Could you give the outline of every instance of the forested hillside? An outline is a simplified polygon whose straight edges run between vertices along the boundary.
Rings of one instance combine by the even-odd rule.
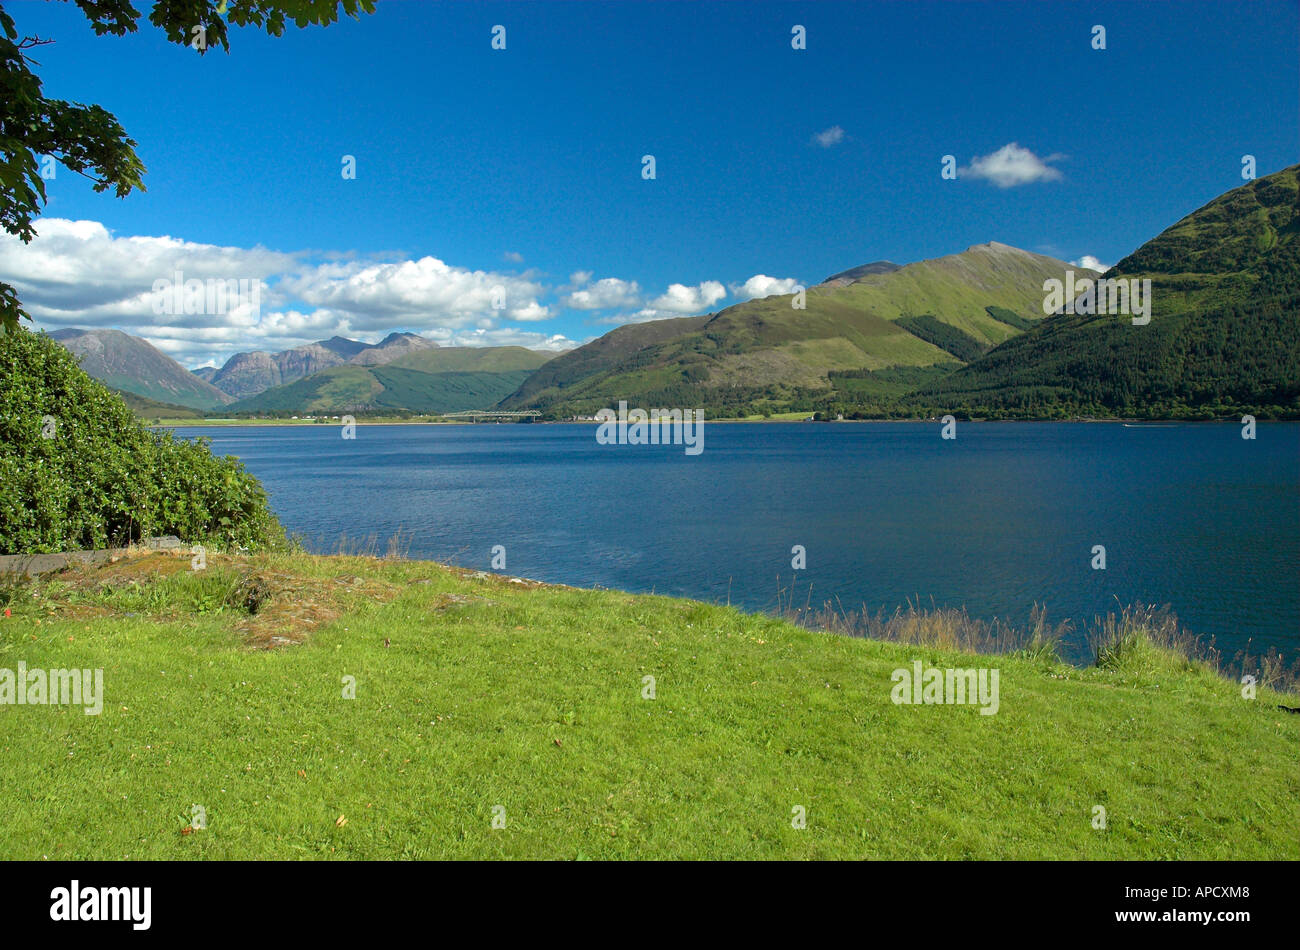
[[[1062,314],[1005,343],[971,365],[920,388],[905,404],[916,411],[958,411],[997,417],[1057,417],[1083,415],[1164,418],[1205,418],[1248,413],[1263,417],[1300,417],[1300,197],[1295,166],[1231,190],[1173,225],[1112,268],[1107,278],[1151,280],[1152,311],[1149,324],[1135,326],[1128,315]]]

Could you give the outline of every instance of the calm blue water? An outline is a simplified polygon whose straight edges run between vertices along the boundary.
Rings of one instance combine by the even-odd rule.
[[[674,594],[771,610],[794,576],[797,603],[837,599],[845,607],[894,608],[910,600],[968,608],[974,615],[1022,621],[1035,601],[1048,605],[1049,619],[1085,621],[1128,602],[1168,604],[1195,633],[1213,635],[1225,649],[1277,647],[1294,656],[1300,637],[1300,424],[1260,424],[1256,441],[1243,440],[1236,424],[1127,429],[1117,424],[965,424],[954,441],[940,440],[938,424],[708,424],[702,455],[686,456],[680,446],[601,446],[591,425],[358,426],[355,440],[343,440],[338,426],[191,428],[177,434],[212,437],[214,452],[239,456],[264,483],[281,521],[317,551],[334,552],[341,536],[386,540],[400,529],[414,536],[409,554],[488,570],[494,544],[507,547],[507,573],[555,582]],[[791,571],[791,547],[806,547],[807,569]],[[1089,567],[1096,544],[1106,547],[1107,570]]]

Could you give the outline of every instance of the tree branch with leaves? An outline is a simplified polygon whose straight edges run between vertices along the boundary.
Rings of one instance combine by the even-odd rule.
[[[30,52],[54,41],[34,36],[20,36],[14,18],[0,6],[0,228],[28,244],[36,235],[34,223],[48,199],[39,166],[41,156],[51,156],[70,170],[90,179],[96,192],[113,191],[119,198],[144,188],[145,167],[135,151],[137,145],[114,116],[102,107],[46,98]],[[344,14],[353,18],[375,12],[373,0],[171,0],[157,0],[147,21],[164,32],[169,42],[193,47],[201,56],[214,47],[229,52],[229,26],[258,28],[279,37],[290,22],[296,27],[327,26]],[[74,0],[96,35],[122,36],[137,32],[142,14],[127,0]],[[0,281],[0,328],[11,332],[28,314],[22,309],[15,287]],[[191,42],[196,34],[204,37],[201,45]]]

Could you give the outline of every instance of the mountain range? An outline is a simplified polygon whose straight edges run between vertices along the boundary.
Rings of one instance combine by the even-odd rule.
[[[255,396],[275,387],[285,385],[326,369],[345,364],[373,366],[385,364],[409,353],[437,348],[437,343],[412,333],[393,332],[376,344],[367,344],[337,336],[276,353],[257,351],[237,353],[209,377],[212,385],[238,400]]]
[[[1278,418],[1300,418],[1300,201],[1295,166],[1234,188],[1169,227],[1102,275],[1109,280],[1150,284],[1151,321],[1135,325],[1132,313],[1086,313],[1082,301],[1046,317],[1048,280],[1097,278],[1094,271],[996,243],[901,267],[886,260],[841,272],[807,291],[806,310],[795,309],[791,295],[748,301],[715,314],[622,327],[545,365],[502,403],[509,408],[537,408],[550,418],[587,413],[626,398],[631,406],[704,407],[711,416],[813,411],[824,418],[917,418],[953,413],[990,418],[1144,417],[1153,418],[1211,418],[1246,414]]]
[[[237,414],[263,414],[373,412],[391,410],[434,413],[490,408],[521,385],[527,377],[554,356],[550,353],[542,353],[515,346],[494,347],[432,348],[413,347],[383,363],[366,365],[354,360],[307,375],[289,384],[272,388],[229,405],[225,412]]]
[[[235,353],[221,368],[205,367],[189,371],[144,340],[115,330],[62,329],[49,334],[79,358],[82,368],[122,394],[136,414],[152,418],[180,418],[208,411],[224,415],[403,411],[435,413],[491,407],[518,387],[524,379],[554,355],[513,346],[448,348],[412,333],[391,333],[376,345],[337,337],[273,353],[259,351]]]
[[[712,412],[741,413],[756,407],[776,411],[813,404],[836,393],[836,378],[845,373],[892,373],[917,382],[943,376],[1042,321],[1043,281],[1063,278],[1071,264],[995,242],[948,256],[901,266],[884,261],[845,271],[807,290],[804,301],[789,294],[750,300],[705,316],[625,325],[548,363],[502,403],[505,408],[534,408],[555,416],[587,414],[625,398],[632,406],[708,406]]]
[[[1106,279],[1150,282],[1151,321],[1139,325],[1126,313],[1045,312],[1048,281],[1099,277],[1095,271],[996,242],[902,266],[883,260],[841,271],[802,293],[749,300],[715,313],[629,324],[557,356],[516,347],[446,348],[413,333],[393,333],[375,345],[336,337],[277,353],[239,352],[221,367],[187,371],[146,342],[115,330],[61,330],[51,335],[79,356],[87,372],[142,399],[237,415],[406,410],[426,413],[493,408],[538,410],[544,419],[588,415],[623,400],[644,407],[705,408],[710,417],[812,411],[827,417],[926,417],[951,411],[969,416],[1027,418],[1091,416],[1212,417],[1247,411],[1274,417],[1300,417],[1300,200],[1295,166],[1229,191],[1178,221],[1107,271]]]

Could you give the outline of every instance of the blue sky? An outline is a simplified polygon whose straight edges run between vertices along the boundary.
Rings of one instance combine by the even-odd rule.
[[[439,3],[381,0],[376,15],[270,38],[249,29],[233,31],[230,55],[171,46],[146,21],[135,37],[95,37],[72,3],[7,3],[20,31],[58,41],[35,52],[47,95],[102,104],[124,123],[148,169],[147,191],[121,199],[93,194],[87,181],[59,168],[36,243],[0,243],[0,278],[17,284],[40,326],[116,326],[144,336],[188,365],[220,361],[238,349],[278,349],[335,333],[374,339],[391,329],[412,329],[448,343],[513,343],[559,347],[593,338],[621,322],[712,310],[880,258],[906,264],[994,240],[1072,261],[1090,257],[1110,265],[1188,212],[1241,182],[1242,155],[1255,155],[1260,176],[1295,163],[1300,149],[1300,19],[1295,2],[1205,3]],[[268,286],[257,313],[159,316],[148,306],[150,287],[179,269],[189,278],[258,278]],[[946,153],[962,167],[956,181],[940,178]],[[806,26],[807,49],[791,49],[791,28]],[[644,154],[655,155],[656,180],[641,178]],[[1091,48],[1093,25],[1106,28],[1106,50]],[[506,27],[506,50],[490,48],[496,24]],[[356,180],[340,175],[343,155],[356,158]],[[504,310],[485,302],[497,286],[505,290]]]

